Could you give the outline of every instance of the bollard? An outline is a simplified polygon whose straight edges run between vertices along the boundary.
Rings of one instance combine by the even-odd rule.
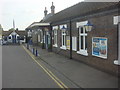
[[[33,49],[33,54],[36,54],[34,53],[35,51],[33,47]]]
[[[38,52],[36,47],[36,56],[38,56]]]

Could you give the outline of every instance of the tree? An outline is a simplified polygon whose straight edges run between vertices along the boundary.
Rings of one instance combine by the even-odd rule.
[[[18,28],[16,28],[16,31],[18,31]]]
[[[8,30],[10,31],[14,31],[16,29],[12,28],[10,29]]]

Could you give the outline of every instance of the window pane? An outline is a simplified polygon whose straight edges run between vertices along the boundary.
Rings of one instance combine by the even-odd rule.
[[[85,36],[85,50],[87,50],[87,36]]]
[[[81,36],[81,49],[83,49],[83,36]]]
[[[81,33],[83,33],[83,27],[81,27]]]
[[[66,36],[64,34],[64,45],[66,45]]]
[[[85,33],[87,33],[86,29],[85,28]]]
[[[63,35],[65,33],[63,30]]]
[[[64,34],[63,36],[63,46],[64,44]]]

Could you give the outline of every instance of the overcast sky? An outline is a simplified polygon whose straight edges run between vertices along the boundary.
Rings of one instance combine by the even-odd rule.
[[[16,28],[20,29],[18,30],[23,30],[32,23],[35,22],[37,22],[41,20],[44,16],[44,10],[46,6],[49,14],[51,10],[50,9],[52,2],[54,2],[55,7],[55,11],[56,13],[64,9],[69,7],[82,1],[85,1],[83,0],[0,0],[0,23],[5,31],[6,30],[7,30],[13,27],[13,20],[14,18]],[[105,0],[108,1],[120,1],[118,0]],[[95,0],[85,0],[88,1],[97,1]],[[103,0],[96,0],[98,1],[102,1],[103,3]]]
[[[52,4],[52,2],[54,2],[55,8],[55,12],[58,12],[64,9],[82,1],[83,0],[0,0],[0,23],[5,31],[6,30],[7,30],[13,27],[13,20],[14,18],[16,28],[20,29],[18,30],[23,30],[29,25],[33,22],[37,22],[41,20],[42,19],[44,15],[44,10],[46,6],[49,14],[50,12],[50,8]]]

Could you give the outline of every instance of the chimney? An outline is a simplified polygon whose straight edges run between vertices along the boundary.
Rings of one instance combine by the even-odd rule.
[[[48,11],[47,12],[46,8],[45,6],[44,17],[46,16]]]
[[[52,1],[51,11],[52,15],[55,13],[55,5],[54,7],[53,3]]]

